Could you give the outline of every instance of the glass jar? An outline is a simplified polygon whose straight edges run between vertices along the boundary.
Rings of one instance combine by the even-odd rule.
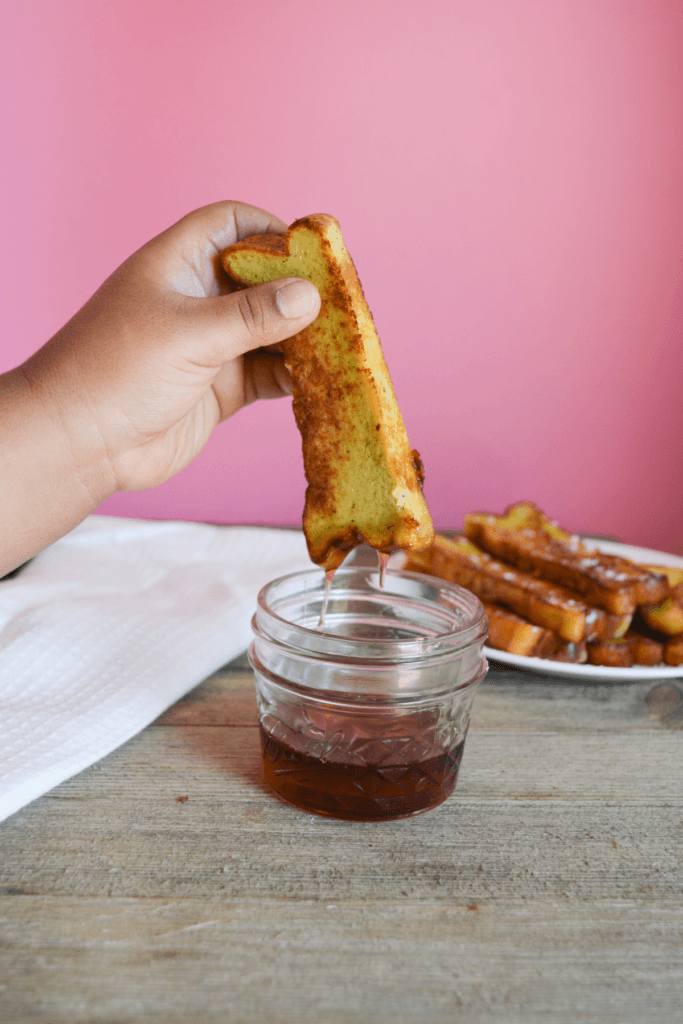
[[[248,655],[255,674],[265,781],[286,801],[310,812],[354,821],[373,821],[403,818],[431,809],[446,799],[455,787],[475,692],[488,667],[482,652],[488,625],[481,603],[471,592],[439,579],[403,571],[386,571],[381,582],[377,568],[339,568],[326,592],[325,574],[316,568],[277,579],[261,589],[253,622],[255,638]],[[323,627],[320,621],[327,597]]]

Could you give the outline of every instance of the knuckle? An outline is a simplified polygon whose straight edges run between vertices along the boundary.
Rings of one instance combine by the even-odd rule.
[[[260,336],[268,332],[270,320],[266,306],[261,295],[253,289],[245,289],[238,293],[238,310],[242,320],[249,334]]]

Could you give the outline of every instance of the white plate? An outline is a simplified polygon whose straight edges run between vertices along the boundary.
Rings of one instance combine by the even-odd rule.
[[[544,659],[516,655],[484,646],[484,651],[488,661],[517,667],[527,672],[567,678],[583,682],[593,681],[606,682],[632,682],[640,680],[654,680],[683,677],[683,666],[674,667],[665,665],[651,667],[637,665],[630,668],[617,668],[605,666],[598,666],[586,663],[580,664],[565,663]]]
[[[587,664],[573,664],[538,658],[521,656],[484,646],[484,652],[489,661],[510,665],[529,672],[575,679],[579,681],[625,681],[650,680],[683,677],[683,665],[676,667],[663,665],[651,667],[647,666],[634,666],[630,668],[617,668]],[[586,539],[586,543],[606,553],[621,556],[637,563],[683,568],[683,558],[676,555],[610,541]]]

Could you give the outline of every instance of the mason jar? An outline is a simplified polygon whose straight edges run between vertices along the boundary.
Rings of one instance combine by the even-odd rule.
[[[285,801],[307,811],[345,820],[376,821],[409,817],[437,806],[451,794],[457,781],[475,691],[488,669],[482,650],[489,626],[477,596],[455,585],[422,574],[387,570],[381,579],[377,568],[359,567],[338,569],[330,586],[322,570],[314,569],[278,578],[261,589],[253,622],[255,638],[248,654],[255,673],[264,779]]]

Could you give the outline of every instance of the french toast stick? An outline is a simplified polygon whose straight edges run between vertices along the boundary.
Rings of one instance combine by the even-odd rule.
[[[554,634],[550,631],[528,622],[514,613],[493,602],[482,602],[489,624],[488,645],[494,648],[518,655],[528,657],[536,656],[547,657],[554,647]]]
[[[565,663],[582,664],[587,661],[587,645],[585,642],[577,643],[562,641],[558,639],[552,653],[548,657],[552,660]]]
[[[410,553],[406,568],[429,573],[460,585],[474,592],[481,600],[502,604],[534,624],[553,631],[564,641],[576,643],[591,639],[610,639],[624,635],[630,624],[632,614],[613,615],[603,609],[587,605],[576,592],[524,573],[512,566],[496,560],[462,535],[450,539],[437,534],[431,549],[418,553]]]
[[[664,662],[670,666],[676,666],[683,665],[683,634],[667,640],[664,647]]]
[[[594,641],[587,644],[588,658],[589,663],[593,665],[616,668],[631,668],[634,663],[632,640],[627,635],[618,639]]]
[[[656,666],[661,664],[664,660],[665,637],[656,638],[649,635],[645,635],[638,631],[630,631],[625,635],[631,640],[634,664],[648,666]]]
[[[644,605],[639,608],[639,612],[648,625],[653,629],[668,636],[675,636],[683,633],[683,585],[679,585],[672,589],[671,595],[658,605]]]
[[[649,570],[665,575],[670,585],[670,593],[663,601],[655,605],[645,605],[640,608],[640,613],[649,627],[668,636],[674,636],[683,633],[683,570],[675,567],[655,566],[645,566]]]
[[[566,643],[551,631],[528,622],[518,615],[499,605],[484,601],[483,604],[489,623],[488,645],[492,648],[527,657],[536,657],[567,662],[580,663],[587,661],[586,643]]]
[[[671,588],[683,583],[683,568],[668,566],[654,565],[648,564],[644,564],[640,567],[654,573],[664,575],[667,579]]]
[[[296,221],[284,236],[273,234],[249,237],[223,251],[220,258],[228,275],[243,287],[293,275],[311,280],[321,294],[321,311],[314,323],[280,345],[293,382],[293,409],[302,440],[307,487],[303,517],[304,530],[311,559],[328,571],[339,566],[350,549],[363,542],[383,552],[398,547],[412,552],[426,548],[433,540],[433,526],[422,491],[422,466],[417,452],[411,451],[383,354],[356,270],[344,244],[337,220],[327,214],[315,214]]]
[[[670,585],[664,575],[620,557],[603,553],[584,544],[578,536],[570,534],[551,521],[530,502],[521,502],[509,507],[503,516],[481,513],[472,513],[465,516],[464,531],[466,536],[490,553],[511,563],[520,569],[532,572],[545,579],[577,591],[586,601],[617,615],[633,613],[638,604],[655,604],[665,599]]]
[[[656,638],[642,633],[636,630],[629,630],[622,639],[595,641],[587,644],[588,659],[591,664],[613,667],[630,667],[637,665],[653,667],[659,665],[664,661],[665,644],[665,637]]]

